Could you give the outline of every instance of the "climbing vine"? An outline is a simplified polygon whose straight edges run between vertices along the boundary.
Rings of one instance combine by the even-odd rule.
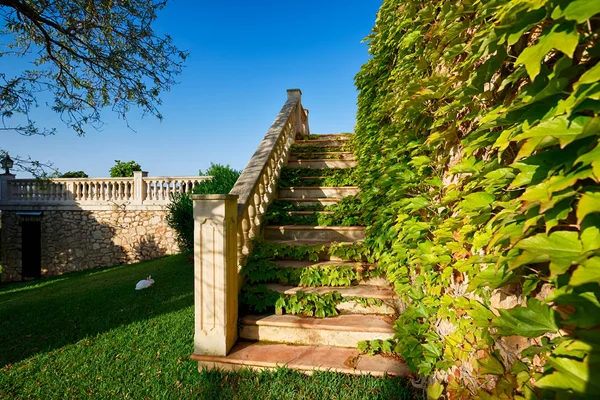
[[[600,334],[600,79],[600,2],[587,0],[430,0],[384,0],[372,35],[368,39],[371,57],[355,78],[359,90],[357,126],[354,148],[358,157],[362,205],[370,225],[366,246],[391,280],[405,308],[394,325],[397,332],[394,349],[414,372],[429,378],[428,394],[434,399],[446,392],[447,398],[546,398],[556,392],[583,398],[600,397]]]
[[[278,182],[279,187],[319,186],[333,187],[354,186],[359,183],[359,177],[355,169],[315,169],[295,168],[283,167]]]
[[[282,200],[276,201],[270,204],[265,217],[267,225],[299,225],[322,226],[365,226],[360,199],[356,196],[346,196],[338,201],[337,203],[325,206],[318,204],[313,205],[297,206],[294,201]],[[297,211],[313,211],[313,213],[297,213]]]
[[[256,312],[261,313],[267,311],[273,311],[278,315],[284,314],[299,315],[307,317],[325,318],[339,315],[338,305],[349,302],[358,304],[363,307],[380,306],[384,303],[380,299],[357,297],[342,297],[341,293],[336,291],[327,292],[322,294],[299,291],[293,294],[287,294],[272,290],[263,285],[252,286],[248,286],[243,289],[241,293],[241,300],[246,312]]]

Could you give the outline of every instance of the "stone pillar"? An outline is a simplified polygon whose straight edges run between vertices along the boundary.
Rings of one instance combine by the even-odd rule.
[[[237,339],[238,301],[237,238],[237,195],[192,195],[194,222],[194,255],[195,319],[194,354],[201,355],[226,356]]]
[[[146,190],[146,186],[143,181],[143,178],[148,176],[148,172],[144,171],[134,171],[133,182],[134,191],[133,204],[138,205],[142,205],[147,196]]]
[[[287,95],[289,100],[297,98],[298,102],[294,111],[295,113],[295,122],[294,131],[295,137],[299,137],[303,134],[302,119],[302,114],[301,97],[302,93],[300,89],[287,89]]]
[[[303,129],[303,134],[306,135],[310,135],[309,122],[309,111],[308,109],[304,109],[305,119],[305,123]]]
[[[9,186],[8,181],[16,179],[14,174],[0,174],[0,202],[4,202],[9,200],[10,196],[9,190]]]

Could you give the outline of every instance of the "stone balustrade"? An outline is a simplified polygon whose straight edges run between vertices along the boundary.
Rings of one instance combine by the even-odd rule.
[[[292,144],[297,136],[308,134],[308,111],[303,108],[301,102],[301,91],[297,89],[289,89],[287,100],[233,188],[228,195],[193,195],[194,207],[195,318],[195,354],[204,355],[226,356],[237,339],[237,321],[238,295],[242,282],[238,271],[245,263],[252,249],[252,242],[260,233],[260,226],[268,206],[276,196],[277,182],[282,167],[286,164]]]
[[[114,205],[163,206],[169,203],[172,195],[184,193],[191,194],[194,186],[212,177],[204,176],[176,177],[148,177],[146,172],[136,171],[133,178],[64,178],[42,179],[15,179],[14,175],[2,175],[0,190],[0,206],[4,209],[22,206],[57,206],[55,207]]]

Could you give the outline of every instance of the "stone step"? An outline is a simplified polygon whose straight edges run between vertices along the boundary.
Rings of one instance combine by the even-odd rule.
[[[341,200],[341,198],[308,198],[302,199],[304,198],[284,197],[280,197],[275,200],[288,201],[293,202],[296,207],[308,206],[313,205],[321,205],[325,206],[335,204]]]
[[[335,213],[332,211],[288,211],[287,214],[290,215],[298,215],[300,216],[318,214],[322,214],[331,215]]]
[[[304,240],[267,240],[268,242],[277,244],[281,245],[294,246],[322,246],[326,249],[333,243],[330,241],[316,240],[312,239]],[[328,254],[327,250],[318,253],[319,260],[324,261],[337,261],[354,262],[354,260],[347,260]],[[362,241],[357,241],[353,242],[342,242],[342,243],[353,244],[359,243]]]
[[[333,133],[331,134],[313,134],[311,135],[316,136],[320,139],[324,139],[325,138],[330,139],[334,139],[347,140],[351,139],[354,134],[355,133]]]
[[[349,141],[348,139],[331,139],[323,138],[325,139],[301,140],[295,140],[296,148],[300,148],[304,146],[315,147],[337,147],[341,148],[348,145]]]
[[[324,168],[353,168],[357,166],[358,162],[354,160],[346,160],[324,159],[307,159],[309,160],[304,160],[288,161],[287,166],[290,168],[321,169]]]
[[[339,292],[343,298],[352,298],[354,297],[368,299],[366,298],[376,299],[381,301],[381,305],[370,305],[364,306],[358,301],[354,300],[350,300],[339,303],[336,308],[341,314],[364,314],[393,315],[397,315],[397,296],[393,290],[389,287],[369,286],[365,285],[345,287],[297,287],[278,284],[266,284],[265,286],[269,289],[283,294],[292,295],[299,292],[310,293],[325,294],[333,292]]]
[[[360,192],[360,188],[355,186],[339,187],[326,187],[309,186],[305,187],[285,187],[279,188],[278,195],[279,198],[305,198],[309,199],[320,198],[342,198],[347,196],[356,195]]]
[[[347,298],[351,297],[372,298],[382,300],[397,300],[397,294],[388,286],[381,287],[377,286],[361,286],[339,287],[327,287],[323,286],[319,287],[299,287],[276,284],[264,284],[269,289],[280,293],[292,295],[299,292],[309,293],[324,294],[332,292],[339,292],[343,297]]]
[[[267,368],[277,368],[284,367],[309,373],[316,371],[327,371],[358,375],[385,376],[407,376],[410,372],[408,368],[403,362],[396,359],[379,355],[373,356],[363,355],[356,349],[322,346],[304,346],[270,343],[239,341],[225,357],[192,354],[191,359],[198,362],[198,367],[200,371],[205,368],[214,369],[231,370],[235,371],[244,368],[262,369]]]
[[[340,261],[322,261],[318,262],[308,261],[286,260],[278,260],[273,262],[280,268],[307,268],[344,267],[349,266],[356,270],[375,270],[375,265],[362,262]],[[360,285],[368,285],[384,287],[388,285],[391,289],[391,285],[384,276],[379,276],[361,280],[357,283]]]
[[[323,318],[302,317],[291,315],[251,315],[240,318],[240,338],[249,340],[284,343],[302,345],[345,347],[351,347],[356,348],[359,341],[379,339],[383,340],[392,339],[394,335],[393,322],[392,318],[373,315],[340,315],[335,317]]]
[[[353,242],[359,240],[365,239],[365,227],[359,227],[325,226],[295,225],[285,225],[281,226],[273,225],[264,227],[264,238],[267,240],[312,240],[344,242]]]
[[[289,161],[296,161],[299,159],[320,159],[343,160],[355,160],[356,158],[353,152],[313,152],[309,153],[305,152],[292,152],[289,157]]]

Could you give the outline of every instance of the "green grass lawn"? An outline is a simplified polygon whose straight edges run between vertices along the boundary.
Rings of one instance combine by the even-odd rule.
[[[39,281],[4,285],[0,286],[0,398],[51,398],[137,399],[154,398],[247,399],[408,399],[415,395],[406,381],[399,379],[348,376],[330,373],[318,373],[308,376],[285,369],[260,373],[253,372],[227,373],[216,371],[197,372],[197,363],[189,360],[193,347],[193,267],[180,255],[137,264],[68,274],[58,277]],[[136,282],[150,274],[157,281],[152,289],[134,291]]]

